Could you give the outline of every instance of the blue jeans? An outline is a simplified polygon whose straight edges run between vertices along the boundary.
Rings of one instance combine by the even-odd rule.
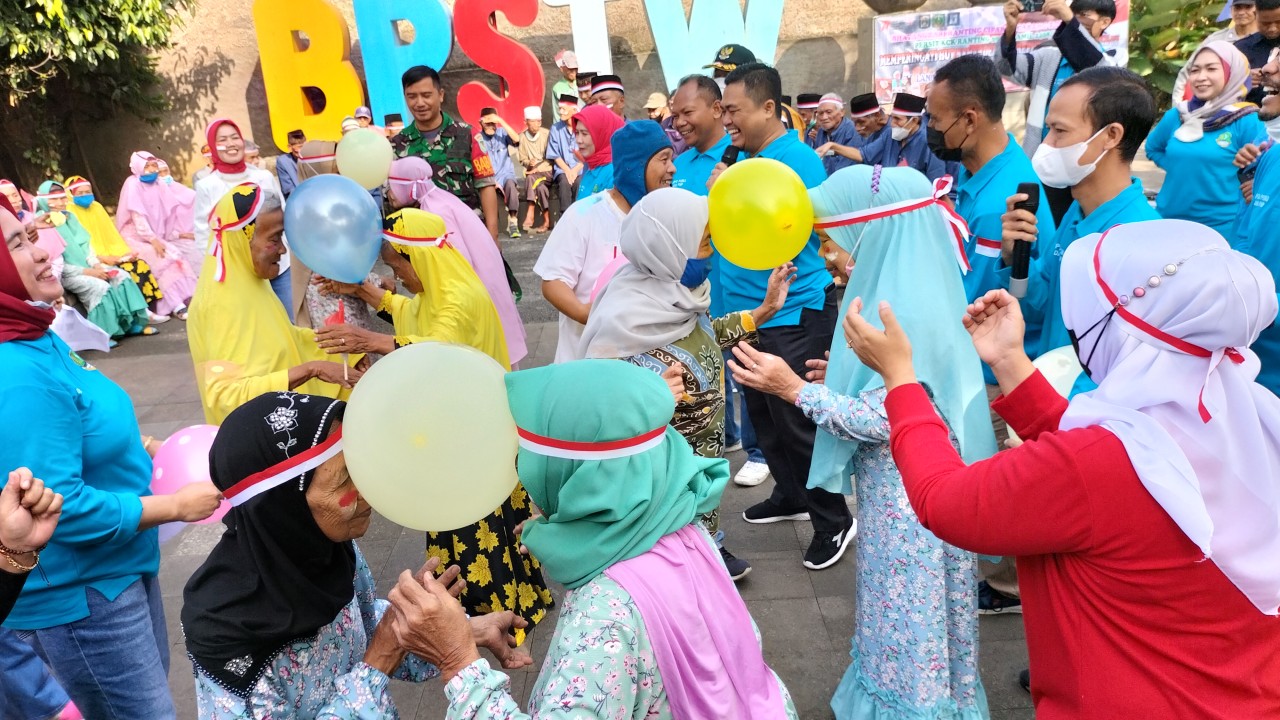
[[[68,695],[48,671],[43,662],[30,646],[21,640],[14,631],[0,628],[0,720],[46,720],[58,714],[70,701]]]
[[[283,305],[289,318],[290,322],[294,322],[294,315],[292,298],[291,279],[291,268],[284,268],[286,269],[270,282],[272,289]]]
[[[739,387],[728,370],[726,364],[725,377],[725,446],[733,445],[737,440],[741,440],[743,447],[747,454],[747,462],[765,463],[765,458],[758,445],[755,432],[745,405],[745,401]],[[726,361],[732,358],[732,354],[727,351],[724,355]]]
[[[81,620],[40,630],[17,632],[44,660],[86,718],[109,720],[172,720],[177,718],[167,681],[170,659],[168,640],[159,582],[153,577],[133,582],[112,602],[92,588],[85,589],[90,615]]]

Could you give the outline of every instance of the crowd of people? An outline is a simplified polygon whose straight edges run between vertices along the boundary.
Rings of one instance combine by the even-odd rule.
[[[814,538],[799,562],[816,573],[856,554],[852,658],[830,703],[837,718],[983,719],[991,716],[979,667],[978,614],[1023,612],[1032,670],[1019,677],[1043,720],[1110,717],[1264,718],[1280,715],[1280,341],[1270,198],[1280,195],[1280,61],[1254,49],[1280,45],[1280,0],[1234,2],[1236,39],[1211,37],[1189,57],[1185,93],[1162,117],[1147,84],[1101,48],[1100,36],[1117,14],[1113,0],[1047,0],[1043,12],[1062,21],[1050,45],[1022,54],[1012,40],[1023,5],[1008,0],[1009,31],[994,56],[962,55],[939,69],[926,95],[843,97],[835,90],[784,97],[780,73],[737,44],[629,117],[622,78],[580,71],[572,51],[558,53],[550,129],[532,106],[520,131],[486,108],[475,128],[443,110],[449,91],[435,69],[417,65],[401,77],[410,124],[358,108],[341,129],[385,131],[397,156],[376,196],[384,211],[381,259],[393,274],[347,284],[315,274],[288,251],[283,208],[299,184],[333,169],[333,145],[292,131],[272,174],[234,120],[216,118],[206,129],[208,165],[188,189],[151,153],[135,152],[113,219],[82,176],[44,182],[34,196],[1,182],[0,407],[32,427],[5,432],[0,466],[12,471],[0,497],[0,698],[19,717],[170,718],[169,643],[159,588],[158,524],[202,520],[227,500],[226,532],[184,588],[181,621],[200,717],[394,718],[390,680],[443,679],[448,718],[797,718],[796,708],[735,585],[753,571],[720,527],[731,452],[743,451],[737,486],[773,485],[771,495],[743,512],[747,524],[811,522]],[[358,546],[374,512],[351,479],[341,448],[347,397],[379,358],[422,341],[466,344],[501,364],[519,441],[517,486],[503,504],[468,527],[424,536],[425,564],[405,569],[384,599]],[[210,481],[158,496],[148,489],[156,440],[141,435],[129,396],[76,352],[146,333],[168,319],[185,320],[205,421],[220,427],[209,456]],[[732,164],[767,157],[789,167],[809,190],[814,230],[799,254],[774,269],[747,270],[717,252],[707,195]],[[503,204],[509,233],[550,231],[533,270],[559,319],[554,364],[530,370],[515,281],[498,243]],[[526,710],[480,647],[507,670],[532,664],[525,639],[555,604],[548,579],[568,590]],[[1033,360],[1072,347],[1082,370],[1064,399]],[[1032,87],[1022,142],[1005,127],[1006,78]],[[1167,176],[1153,204],[1131,168],[1142,147]]]

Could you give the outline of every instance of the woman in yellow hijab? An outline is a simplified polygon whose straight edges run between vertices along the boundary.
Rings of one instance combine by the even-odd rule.
[[[275,277],[284,248],[282,238],[284,219],[280,197],[249,182],[232,187],[216,204],[209,220],[215,231],[213,254],[206,257],[191,305],[188,326],[190,349],[207,423],[218,425],[234,408],[263,393],[288,390],[346,400],[364,365],[352,369],[333,361],[316,345],[313,331],[293,326],[266,278]]]
[[[424,341],[450,342],[471,346],[495,358],[505,369],[510,369],[503,327],[488,291],[464,256],[449,244],[446,225],[440,216],[412,207],[392,214],[384,223],[383,258],[414,297],[410,299],[385,290],[371,282],[356,286],[324,281],[324,291],[357,296],[392,319],[394,326],[394,337],[341,324],[316,330],[318,343],[329,352],[353,351],[384,354],[408,344]],[[519,483],[510,498],[490,516],[473,525],[449,532],[427,533],[427,557],[439,557],[443,569],[454,563],[462,567],[467,585],[460,599],[471,615],[510,610],[527,619],[531,627],[542,619],[553,601],[536,560],[519,553],[519,540],[514,529],[531,515],[528,494]],[[523,631],[516,631],[517,639],[523,642]]]
[[[164,300],[164,294],[149,264],[143,260],[129,247],[104,207],[95,198],[90,182],[82,176],[74,175],[65,179],[63,183],[68,201],[66,210],[74,216],[89,234],[91,247],[100,262],[120,269],[128,273],[141,292],[149,308],[148,314],[151,323],[162,323],[169,319],[168,315],[154,312]]]
[[[411,207],[394,213],[384,221],[382,258],[405,287],[416,295],[410,299],[386,290],[371,282],[355,285],[325,281],[322,285],[325,291],[356,296],[390,318],[394,325],[395,337],[343,324],[320,328],[316,333],[320,346],[330,352],[361,352],[386,354],[398,347],[425,340],[456,343],[471,346],[491,356],[506,369],[510,369],[509,357],[501,322],[487,290],[463,255],[449,243],[447,229],[441,216]]]

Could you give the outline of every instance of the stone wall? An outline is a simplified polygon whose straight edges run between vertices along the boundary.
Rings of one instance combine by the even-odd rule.
[[[275,155],[252,17],[253,0],[203,0],[173,37],[174,47],[159,57],[159,69],[166,79],[173,110],[155,126],[125,116],[97,126],[78,128],[89,167],[83,169],[111,199],[128,172],[128,155],[143,148],[168,160],[179,178],[187,179],[202,163],[198,153],[207,121],[223,115],[239,121],[247,134],[263,146],[263,156]],[[837,91],[847,96],[871,89],[857,66],[857,30],[859,18],[876,13],[864,0],[786,0],[775,63],[783,75],[785,93]],[[648,92],[665,91],[660,62],[642,0],[613,0],[606,5],[614,67],[629,87],[630,114],[639,117]],[[528,27],[514,27],[499,14],[498,29],[526,44],[543,62],[549,86],[560,77],[551,59],[558,50],[571,46],[569,8],[540,4],[536,21]],[[456,46],[443,73],[447,87],[456,88],[473,79],[488,82],[496,90],[495,76],[476,67]],[[964,0],[867,0],[881,10],[944,9],[968,5]],[[355,27],[352,0],[329,0],[347,20],[352,36],[351,60],[363,78],[365,70]],[[445,0],[450,5],[467,0]],[[687,10],[693,0],[683,0]]]

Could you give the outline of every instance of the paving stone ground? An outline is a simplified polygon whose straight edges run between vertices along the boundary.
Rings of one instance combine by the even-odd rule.
[[[855,559],[852,551],[834,568],[812,573],[800,564],[813,532],[808,523],[750,526],[741,519],[741,511],[769,494],[770,483],[754,488],[729,487],[724,496],[722,523],[730,549],[753,564],[755,570],[738,586],[762,632],[766,659],[788,685],[803,719],[832,718],[828,702],[848,663],[849,640],[854,628]],[[175,321],[163,326],[160,336],[127,339],[110,354],[86,353],[91,362],[131,393],[143,433],[164,437],[183,427],[203,422],[183,323]],[[193,681],[178,626],[183,586],[219,538],[222,525],[191,525],[163,548],[161,579],[172,648],[171,687],[181,718],[196,718]],[[981,669],[993,720],[1028,720],[1034,717],[1029,696],[1016,683],[1016,674],[1027,665],[1023,627],[1020,614],[981,618]],[[520,309],[527,326],[531,356],[522,364],[529,368],[551,362],[556,340],[554,313],[542,298],[530,269],[546,236],[527,237],[505,243],[504,250],[525,290]],[[401,570],[419,567],[424,559],[424,536],[376,516],[368,534],[359,542],[384,594]],[[395,682],[393,691],[402,717],[432,720],[444,717],[445,700],[439,680],[418,684]],[[531,647],[536,661],[531,670],[511,672],[513,693],[523,702],[528,696],[556,620],[554,612],[532,636]],[[735,472],[745,458],[739,451],[729,456]]]

